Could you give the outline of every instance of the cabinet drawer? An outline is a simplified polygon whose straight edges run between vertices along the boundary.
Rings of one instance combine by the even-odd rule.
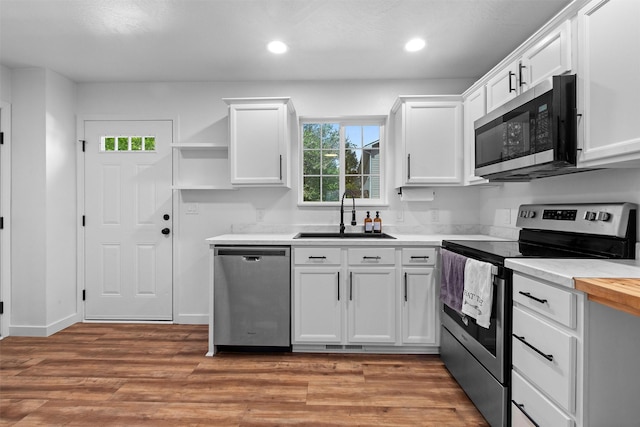
[[[531,426],[535,425],[529,421],[525,413],[539,426],[573,427],[573,420],[556,406],[541,393],[515,372],[512,372],[512,424],[514,427]]]
[[[513,300],[527,307],[536,312],[568,327],[575,329],[576,325],[576,296],[570,292],[547,285],[539,281],[534,280],[514,273],[513,284]]]
[[[348,261],[349,265],[395,265],[395,248],[348,248]]]
[[[341,265],[341,248],[329,248],[323,247],[315,248],[304,248],[294,248],[294,263],[297,265]]]
[[[403,248],[402,251],[402,265],[434,265],[436,260],[436,248]]]
[[[513,311],[512,362],[513,366],[535,385],[549,395],[563,408],[571,413],[574,413],[575,401],[576,348],[576,341],[574,337],[529,314],[514,306]]]

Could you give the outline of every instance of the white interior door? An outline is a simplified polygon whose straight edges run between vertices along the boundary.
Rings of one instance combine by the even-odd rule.
[[[85,291],[85,318],[93,320],[107,319],[120,320],[172,320],[172,168],[171,159],[172,121],[85,121]]]

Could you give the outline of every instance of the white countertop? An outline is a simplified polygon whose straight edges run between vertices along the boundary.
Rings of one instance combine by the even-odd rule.
[[[575,288],[573,278],[640,278],[640,260],[605,260],[583,259],[549,259],[527,258],[512,258],[505,260],[505,267],[537,278],[555,283],[572,288]]]
[[[396,239],[356,238],[343,239],[317,238],[293,239],[297,232],[292,233],[272,234],[246,233],[248,234],[228,234],[216,236],[205,240],[211,245],[284,245],[307,246],[369,246],[373,245],[380,246],[440,246],[443,240],[504,240],[506,239],[492,236],[476,234],[467,235],[453,234],[412,234],[390,233]]]

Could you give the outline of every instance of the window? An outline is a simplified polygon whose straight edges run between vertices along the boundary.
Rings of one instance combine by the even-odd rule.
[[[384,129],[382,120],[374,121],[353,120],[329,122],[304,120],[302,124],[302,171],[301,202],[310,204],[340,201],[342,194],[346,192],[347,197],[359,199],[377,204],[383,202],[382,185],[382,137]]]
[[[155,151],[155,136],[104,136],[101,140],[101,151],[106,152],[128,152],[151,151]]]

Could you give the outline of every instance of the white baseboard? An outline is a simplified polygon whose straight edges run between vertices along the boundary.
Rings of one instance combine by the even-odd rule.
[[[209,324],[209,314],[188,314],[186,315],[177,315],[174,319],[174,324],[191,324],[196,325],[201,324],[206,325],[204,324]]]
[[[72,325],[81,321],[81,318],[79,314],[74,314],[72,315],[45,326],[24,325],[9,325],[9,335],[14,336],[37,337],[47,337],[60,331]]]

